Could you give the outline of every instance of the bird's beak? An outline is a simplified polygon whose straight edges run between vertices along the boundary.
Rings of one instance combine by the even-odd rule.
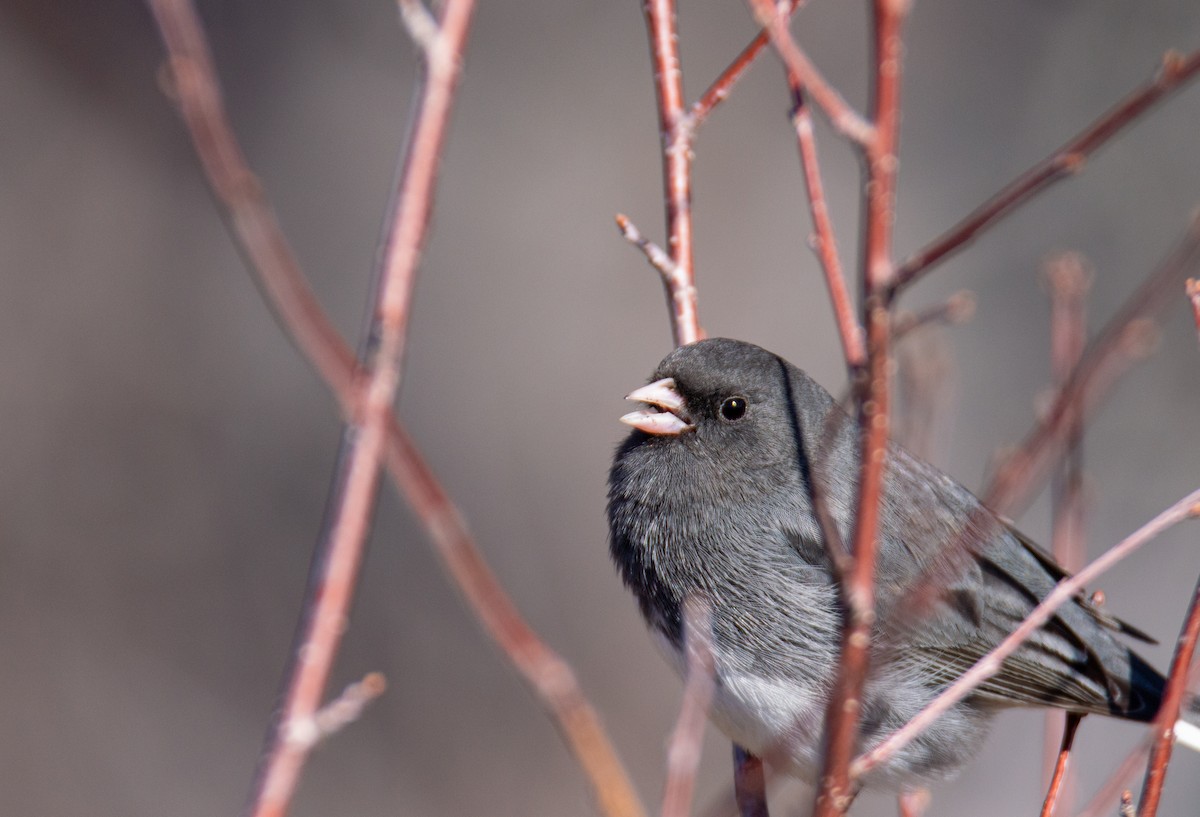
[[[683,398],[676,389],[673,379],[665,378],[642,387],[627,395],[625,399],[648,404],[656,409],[643,409],[629,413],[621,417],[621,421],[648,434],[661,435],[674,435],[693,430],[694,426],[685,419]]]

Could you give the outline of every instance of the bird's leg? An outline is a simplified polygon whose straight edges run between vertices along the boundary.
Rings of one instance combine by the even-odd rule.
[[[739,817],[769,817],[763,764],[761,759],[739,745],[733,744],[735,796]]]

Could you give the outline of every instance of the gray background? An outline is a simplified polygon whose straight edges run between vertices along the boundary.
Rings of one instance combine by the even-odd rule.
[[[213,209],[180,124],[155,84],[162,51],[139,3],[0,2],[0,418],[0,814],[229,815],[241,804],[289,643],[338,436],[337,408],[270,319]],[[655,652],[607,559],[603,482],[625,395],[671,345],[657,277],[616,234],[611,216],[623,210],[654,238],[662,235],[656,124],[642,16],[637,2],[481,2],[417,298],[400,411],[468,517],[489,559],[529,620],[573,665],[651,804],[660,798],[664,744],[677,708],[680,686]],[[315,753],[294,814],[595,814],[586,786],[539,707],[448,588],[412,515],[386,490],[334,687],[380,669],[392,685],[367,716]],[[1164,49],[1200,47],[1200,13],[1192,0],[921,1],[910,21],[897,242],[901,254],[914,249],[1150,75]],[[414,56],[389,2],[202,2],[235,123],[307,271],[342,330],[357,334],[376,239],[410,100]],[[993,450],[1024,433],[1048,376],[1046,304],[1037,269],[1050,251],[1080,249],[1097,267],[1091,315],[1098,326],[1178,235],[1200,196],[1200,88],[1191,87],[1103,152],[1082,175],[1037,200],[913,291],[905,305],[930,304],[965,286],[979,293],[977,319],[947,334],[953,370],[951,410],[939,424],[934,458],[969,485],[979,486]],[[804,240],[809,230],[780,70],[767,56],[704,129],[697,147],[695,202],[702,318],[709,333],[744,337],[780,351],[835,389],[844,377],[822,284]],[[1088,434],[1093,556],[1197,485],[1200,353],[1181,297],[1171,307],[1158,353],[1124,382]],[[1041,799],[1041,716],[1017,712],[1001,719],[984,754],[935,796],[932,814],[1033,814]],[[1195,525],[1164,536],[1104,580],[1110,606],[1164,639],[1147,657],[1163,666],[1200,564]],[[824,0],[803,13],[795,31],[820,65],[857,106],[864,105],[864,4]],[[688,92],[693,98],[754,32],[742,3],[685,3],[681,33]],[[827,182],[844,254],[855,252],[856,160],[821,128]],[[1090,718],[1078,757],[1089,792],[1142,733]],[[1200,760],[1188,755],[1172,768],[1164,814],[1191,814],[1200,791]],[[728,742],[710,735],[699,789],[702,802],[729,784]],[[779,814],[804,814],[808,795],[796,786],[778,797]],[[1044,502],[1020,521],[1037,540],[1049,537]],[[862,814],[892,814],[888,798],[864,797]]]

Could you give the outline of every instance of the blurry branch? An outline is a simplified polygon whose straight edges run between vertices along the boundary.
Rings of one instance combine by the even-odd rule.
[[[1062,388],[1079,362],[1087,341],[1087,296],[1094,275],[1085,258],[1078,253],[1067,252],[1049,259],[1043,272],[1050,300],[1051,367],[1056,388]],[[1057,562],[1069,572],[1077,571],[1084,561],[1085,521],[1085,500],[1083,486],[1083,417],[1074,417],[1065,430],[1065,454],[1055,473],[1052,486],[1052,552]],[[1070,789],[1065,782],[1067,762],[1077,722],[1076,716],[1056,709],[1045,714],[1045,742],[1047,758],[1055,758],[1050,786],[1043,810],[1044,817],[1048,817],[1061,799],[1064,812],[1070,805]],[[1055,751],[1060,733],[1063,745]]]
[[[1168,764],[1172,753],[1175,726],[1186,694],[1197,644],[1200,639],[1200,581],[1198,581],[1179,637],[1169,673],[1160,710],[1155,720],[1155,737],[1139,803],[1138,817],[1155,817],[1160,801]],[[1200,284],[1194,279],[1188,279],[1185,290],[1192,306],[1197,333],[1200,333]]]
[[[1064,786],[1069,765],[1069,761],[1076,733],[1083,716],[1073,712],[1064,714],[1063,732],[1060,746],[1044,803],[1039,817],[1052,817],[1055,813]]]
[[[1159,712],[1154,722],[1155,735],[1138,809],[1138,817],[1156,817],[1168,765],[1173,748],[1175,727],[1187,690],[1192,661],[1200,634],[1200,582],[1197,582],[1185,621],[1178,639]]]
[[[1194,321],[1196,325],[1198,333],[1200,333],[1200,280],[1194,279],[1188,279],[1186,283],[1186,290],[1193,312]]]
[[[356,356],[333,327],[305,279],[269,205],[240,150],[224,109],[212,60],[194,9],[185,0],[150,0],[168,50],[177,99],[208,180],[226,210],[234,234],[268,300],[291,338],[333,391],[347,417],[361,417],[364,398]],[[446,567],[481,623],[541,698],[587,774],[606,816],[641,817],[644,812],[595,712],[584,696],[570,668],[532,632],[486,565],[460,514],[392,413],[390,402],[375,423],[382,423],[387,467],[424,525]],[[428,64],[429,74],[420,111],[441,110],[439,123],[420,115],[406,165],[412,172],[433,174],[471,8],[465,0],[448,0]],[[266,781],[271,772],[261,772],[253,814],[281,814],[291,797],[306,751],[289,746],[285,736],[304,718],[289,707],[271,733],[268,766],[275,769],[286,759],[286,787]],[[308,636],[314,620],[333,621],[337,635],[345,628],[347,596],[333,600],[323,591],[322,574],[337,562],[346,589],[353,587],[346,560],[321,548],[313,562],[314,576],[296,649],[297,656],[313,653]],[[388,238],[388,270],[401,265],[403,252],[414,264],[421,231],[410,225]],[[424,183],[424,208],[411,199],[413,187],[404,181],[397,215],[407,213],[424,225],[431,177]],[[380,304],[382,313],[393,327],[406,311],[405,299],[394,295]],[[327,648],[316,697],[322,693],[334,654]],[[313,611],[317,599],[323,605],[337,600],[337,610]],[[408,20],[430,20],[409,6]],[[288,691],[299,683],[289,676]],[[296,663],[301,671],[312,662]]]
[[[311,748],[321,741],[337,732],[360,717],[365,707],[380,696],[386,689],[386,680],[381,673],[373,672],[365,676],[362,680],[347,686],[340,696],[323,707],[307,721],[299,721],[291,723],[291,734],[287,735],[290,742],[303,743]]]
[[[998,671],[1003,661],[1052,616],[1057,609],[1080,593],[1089,583],[1163,531],[1187,519],[1200,516],[1200,489],[1182,499],[1096,559],[1073,576],[1062,580],[999,645],[982,658],[903,727],[853,762],[853,770],[856,776],[864,774],[890,758],[941,715]]]
[[[1165,305],[1178,282],[1200,263],[1200,211],[1192,218],[1179,242],[1132,294],[1089,346],[1060,389],[1042,419],[998,470],[985,493],[984,504],[999,513],[1014,514],[1031,499],[1040,482],[1039,477],[1049,463],[1057,458],[1070,429],[1087,418],[1094,407],[1132,362],[1145,356],[1152,346],[1155,333],[1153,318]]]
[[[1200,72],[1200,50],[1185,56],[1171,50],[1164,55],[1160,68],[1150,82],[1133,92],[1049,156],[1016,178],[957,224],[901,264],[891,284],[889,297],[894,298],[900,291],[956,252],[961,250],[987,229],[1057,181],[1082,171],[1090,155],[1135,121],[1159,100],[1176,90]]]
[[[707,602],[699,598],[688,598],[684,606],[684,651],[687,661],[687,678],[681,707],[667,752],[667,778],[661,813],[662,817],[689,817],[691,810],[697,769],[701,758],[703,738],[708,714],[715,689],[714,660],[712,652],[711,611]]]
[[[897,343],[912,332],[932,324],[958,325],[966,323],[973,318],[976,308],[976,298],[973,292],[965,289],[955,293],[942,302],[915,313],[903,311],[897,313],[894,318],[892,332],[893,342]]]
[[[913,790],[902,790],[898,797],[898,808],[900,817],[921,817],[927,809],[931,798],[930,791],[926,787]]]

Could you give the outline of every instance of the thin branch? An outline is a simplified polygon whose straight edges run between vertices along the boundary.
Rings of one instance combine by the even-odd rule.
[[[1139,803],[1138,817],[1155,817],[1161,798],[1161,794],[1173,748],[1175,727],[1184,699],[1188,692],[1188,679],[1200,634],[1200,581],[1195,588],[1186,618],[1177,643],[1159,711],[1154,724],[1156,733]]]
[[[690,128],[683,95],[682,72],[679,54],[675,0],[645,0],[644,8],[651,45],[663,156],[663,174],[669,254],[684,284],[676,287],[666,286],[675,345],[684,345],[698,340],[704,336],[699,324],[694,272],[693,231],[691,208],[691,149]]]
[[[903,22],[908,10],[907,0],[874,0],[874,74],[872,92],[872,126],[865,146],[867,177],[864,191],[865,211],[863,263],[861,275],[866,343],[865,378],[859,383],[860,469],[852,550],[853,568],[840,586],[844,608],[840,657],[825,716],[825,743],[813,812],[814,817],[831,817],[845,813],[856,794],[850,764],[856,750],[863,688],[870,662],[870,638],[875,621],[874,598],[876,539],[889,439],[890,312],[883,296],[892,276],[892,248],[899,125]],[[777,18],[771,28],[777,47],[783,39]]]
[[[1055,813],[1064,786],[1075,735],[1083,716],[1073,712],[1065,714],[1065,718],[1061,743],[1045,800],[1039,817],[1052,817]]]
[[[672,288],[685,286],[686,284],[679,272],[679,268],[665,251],[652,241],[644,237],[630,219],[623,214],[616,214],[615,220],[622,235],[629,243],[640,249],[649,262],[661,275],[674,301]]]
[[[835,129],[853,142],[861,146],[866,145],[874,139],[873,126],[849,105],[824,77],[798,46],[788,29],[789,13],[779,8],[770,0],[748,0],[752,14],[763,28],[784,64],[793,84],[801,86],[825,114]]]
[[[302,743],[311,748],[326,738],[336,733],[359,718],[366,707],[386,691],[386,681],[382,673],[374,672],[365,676],[362,680],[347,686],[337,698],[324,706],[307,721],[296,721],[290,724],[289,742]]]
[[[1158,101],[1176,90],[1200,72],[1200,50],[1187,55],[1172,51],[1164,55],[1161,66],[1150,82],[1133,92],[1049,156],[1020,175],[945,233],[911,256],[901,265],[891,286],[890,296],[895,297],[904,288],[958,251],[1019,206],[1058,181],[1083,171],[1087,158],[1137,119]]]
[[[289,336],[330,387],[349,416],[358,404],[356,358],[319,305],[236,141],[220,98],[219,88],[200,24],[189,4],[175,0],[156,0],[151,4],[169,51],[179,104],[207,178],[227,212],[235,238],[250,262],[249,268]],[[485,629],[538,694],[588,776],[604,813],[610,817],[643,817],[645,812],[594,710],[587,701],[569,667],[531,631],[488,567],[459,513],[401,425],[388,414],[387,465],[398,487],[416,511],[449,573]]]
[[[694,139],[695,130],[702,124],[716,107],[728,97],[733,88],[770,40],[765,30],[759,33],[715,80],[690,109],[689,124]],[[805,0],[790,0],[787,14],[789,19]]]
[[[800,87],[793,78],[789,78],[794,103],[792,119],[796,134],[814,232],[811,241],[822,267],[843,349],[844,357],[853,379],[854,373],[866,363],[863,330],[855,315],[853,305],[850,299],[824,192],[816,146],[812,118]]]
[[[853,771],[856,777],[864,774],[890,758],[951,707],[961,700],[998,671],[1003,663],[1020,645],[1049,619],[1059,607],[1071,600],[1099,576],[1163,531],[1189,518],[1200,516],[1200,489],[1179,501],[1074,575],[1059,582],[1012,633],[953,683],[903,727],[853,762]]]
[[[959,325],[970,321],[975,314],[977,302],[974,293],[968,290],[962,290],[952,295],[944,301],[915,313],[904,311],[898,312],[893,321],[892,335],[893,343],[897,343],[906,336],[915,331],[931,324]]]
[[[705,726],[715,687],[714,674],[715,668],[711,639],[711,617],[709,605],[701,599],[691,598],[686,600],[684,612],[684,643],[687,660],[687,675],[682,704],[667,752],[667,779],[661,813],[662,817],[689,817],[693,798],[696,774],[701,757]]]

